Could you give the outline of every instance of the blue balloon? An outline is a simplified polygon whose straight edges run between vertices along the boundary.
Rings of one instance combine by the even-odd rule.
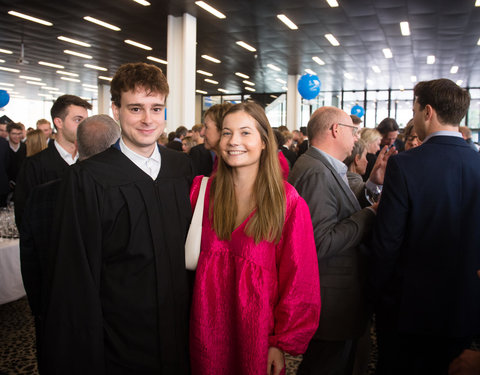
[[[364,116],[364,108],[359,105],[356,105],[352,107],[351,112],[352,115],[355,115],[361,118],[362,117]]]
[[[304,74],[299,80],[297,85],[298,91],[303,98],[307,100],[313,99],[320,93],[321,83],[318,76],[309,74]]]
[[[0,108],[2,108],[8,104],[10,99],[10,97],[7,91],[3,90],[0,90]]]

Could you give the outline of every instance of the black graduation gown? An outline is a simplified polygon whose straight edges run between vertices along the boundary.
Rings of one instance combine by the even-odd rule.
[[[45,319],[44,364],[48,374],[116,374],[187,374],[189,370],[188,346],[189,290],[185,266],[184,245],[191,214],[189,190],[192,179],[192,170],[189,158],[183,154],[160,147],[161,169],[155,182],[114,146],[70,168],[61,186],[55,215],[56,243],[51,259],[56,259],[51,275],[49,302]]]
[[[194,166],[194,171],[196,175],[210,176],[213,168],[213,159],[211,151],[205,148],[204,144],[200,144],[191,148],[189,155],[192,160],[193,168]]]
[[[58,152],[53,141],[49,143],[47,148],[39,153],[25,159],[17,176],[16,185],[14,196],[15,220],[18,228],[20,228],[23,213],[29,194],[34,187],[59,178],[63,176],[69,165],[61,156]]]
[[[15,182],[19,171],[21,167],[21,166],[26,158],[26,145],[22,142],[20,142],[18,151],[13,151],[11,148],[9,149],[11,162],[9,174],[11,180]]]

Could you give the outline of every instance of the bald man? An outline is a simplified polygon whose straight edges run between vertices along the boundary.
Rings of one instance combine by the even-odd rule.
[[[318,329],[307,350],[297,374],[347,375],[352,373],[357,347],[357,340],[365,334],[369,317],[365,292],[365,259],[361,251],[361,244],[366,235],[371,230],[376,210],[376,205],[362,209],[357,198],[349,187],[346,173],[348,168],[342,161],[351,154],[359,129],[348,114],[336,107],[321,107],[314,112],[307,126],[307,133],[310,146],[297,160],[291,172],[289,179],[307,203],[311,214],[318,257],[321,286],[322,310]],[[388,152],[384,147],[379,156],[368,184],[382,184],[386,163],[394,149]]]

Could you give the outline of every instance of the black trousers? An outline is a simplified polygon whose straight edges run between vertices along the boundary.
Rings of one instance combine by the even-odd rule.
[[[378,362],[376,368],[377,375],[447,375],[449,364],[465,349],[469,349],[473,338],[452,338],[437,336],[399,333],[389,330],[384,330],[377,328],[378,356]]]
[[[357,343],[357,340],[337,341],[328,341],[312,339],[304,355],[298,370],[297,375],[352,375]]]

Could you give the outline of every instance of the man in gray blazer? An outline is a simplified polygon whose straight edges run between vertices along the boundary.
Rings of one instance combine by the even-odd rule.
[[[341,162],[352,152],[358,129],[346,112],[334,107],[322,107],[315,111],[308,124],[307,131],[311,147],[298,159],[290,175],[289,180],[307,202],[311,214],[318,257],[321,287],[322,308],[319,327],[304,356],[297,374],[351,374],[355,358],[357,339],[365,335],[369,314],[364,289],[364,282],[366,278],[365,260],[360,249],[362,240],[371,229],[378,204],[361,209],[359,202],[349,187],[346,175],[347,167]],[[368,184],[382,184],[387,160],[396,150],[387,151],[385,147],[380,153]]]

